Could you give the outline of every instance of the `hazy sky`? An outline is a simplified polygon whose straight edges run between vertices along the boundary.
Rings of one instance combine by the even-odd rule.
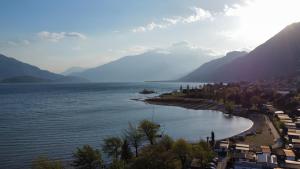
[[[217,54],[222,54],[230,50],[252,49],[269,38],[289,24],[300,21],[300,14],[299,10],[300,0],[0,0],[0,53],[4,54],[55,72],[60,72],[67,68],[74,66],[91,67],[106,63],[126,55],[140,53],[155,48],[166,48],[175,43],[186,41],[196,47],[213,50]]]

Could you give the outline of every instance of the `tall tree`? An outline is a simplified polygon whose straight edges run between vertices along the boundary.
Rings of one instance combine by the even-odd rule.
[[[139,129],[139,128],[135,126],[130,123],[129,124],[128,130],[127,128],[124,133],[125,137],[129,142],[130,145],[135,148],[135,154],[137,158],[138,156],[138,150],[139,148],[142,144],[143,139],[143,135]]]
[[[160,129],[160,126],[157,124],[148,120],[144,120],[140,122],[139,127],[139,128],[145,136],[152,146],[155,142],[155,140],[157,136]]]
[[[118,137],[109,137],[105,139],[104,138],[104,142],[102,146],[103,152],[105,152],[108,156],[113,158],[114,160],[118,160],[120,155],[121,155],[122,149],[122,139]]]
[[[128,159],[129,161],[132,157],[133,156],[128,142],[125,138],[123,141],[123,143],[121,153],[121,160],[126,161],[124,162],[128,162]]]
[[[233,102],[226,102],[225,105],[225,110],[230,114],[232,114],[234,110],[234,106]]]
[[[158,144],[160,146],[166,150],[167,151],[172,149],[174,142],[174,141],[171,137],[167,135],[163,135]]]
[[[188,143],[183,139],[180,139],[176,141],[175,142],[172,149],[173,151],[179,159],[181,162],[182,169],[186,169],[188,164],[188,160],[191,154],[191,152],[192,148],[190,144]]]
[[[85,145],[81,148],[77,148],[77,150],[73,155],[74,160],[73,161],[72,166],[73,166],[77,169],[97,169],[101,167],[102,167],[103,163],[101,156],[101,152],[96,149],[94,150],[91,146],[87,145]]]
[[[211,133],[211,147],[213,148],[215,144],[215,135],[213,130]]]
[[[201,141],[197,144],[192,146],[192,156],[197,159],[199,160],[199,164],[201,168],[206,168],[208,164],[212,159],[214,155],[214,154],[209,145],[205,141]]]

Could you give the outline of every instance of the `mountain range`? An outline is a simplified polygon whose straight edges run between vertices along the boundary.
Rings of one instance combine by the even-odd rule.
[[[165,50],[152,50],[138,55],[126,56],[122,58],[112,62],[94,68],[88,69],[82,72],[70,74],[72,75],[86,78],[92,81],[99,82],[130,82],[153,81],[161,81],[177,79],[185,75],[195,69],[199,65],[204,63],[214,58],[207,50],[193,48],[189,46],[189,44],[185,42],[174,44],[169,48]]]
[[[42,70],[39,68],[35,66],[25,63],[22,62],[10,57],[8,57],[2,54],[0,54],[0,82],[5,83],[23,83],[44,82],[54,82],[59,83],[80,82],[86,82],[86,80],[82,78],[69,76],[65,76],[58,74],[53,73],[46,70]]]
[[[197,69],[186,76],[179,79],[179,81],[200,82],[222,82],[245,81],[266,80],[275,78],[288,77],[298,76],[300,68],[300,23],[295,23],[288,26],[281,31],[277,34],[247,54],[241,53],[235,53],[236,57],[229,57],[234,53],[230,53],[223,58],[212,61],[201,66]]]

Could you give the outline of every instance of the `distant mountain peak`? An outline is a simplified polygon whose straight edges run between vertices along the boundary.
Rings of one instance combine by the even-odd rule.
[[[189,48],[181,48],[175,47],[178,50],[174,50],[174,46],[173,44],[170,48],[162,49],[151,50],[141,54],[123,57],[119,59],[103,65],[94,68],[88,69],[82,72],[78,73],[74,73],[73,75],[83,77],[88,79],[92,81],[103,82],[126,82],[149,81],[161,81],[178,79],[178,78],[191,71],[197,67],[197,65],[201,64],[214,58],[207,52],[203,50],[196,50]],[[182,44],[178,46],[185,45],[186,44]]]

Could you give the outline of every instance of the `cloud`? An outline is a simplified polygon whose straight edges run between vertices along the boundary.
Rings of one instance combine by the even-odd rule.
[[[40,39],[47,40],[53,42],[57,42],[67,38],[82,39],[87,39],[87,38],[84,34],[77,32],[53,32],[44,31],[37,33],[37,34]]]
[[[29,45],[32,43],[28,40],[10,40],[8,41],[0,42],[0,46],[4,47],[2,48],[7,47],[24,47]]]
[[[170,18],[164,18],[158,23],[152,22],[146,25],[137,27],[137,28],[132,29],[132,32],[136,33],[140,32],[144,32],[151,31],[157,29],[163,29],[173,25],[180,24],[178,23],[187,24],[192,23],[208,19],[213,19],[213,16],[210,11],[197,7],[192,7],[191,9],[193,12],[193,14],[189,16],[184,17],[182,16],[177,16]]]
[[[145,25],[147,26],[141,26],[133,29],[132,32],[136,33],[138,32],[142,32],[151,31],[155,29],[162,29],[167,27],[170,25],[163,23],[165,24],[158,24],[154,22],[150,22],[152,23]]]
[[[192,9],[195,13],[192,15],[186,18],[183,18],[182,22],[187,23],[191,23],[207,19],[211,19],[213,18],[211,12],[203,9],[201,8],[193,7]]]
[[[233,4],[232,6],[225,5],[224,8],[224,15],[227,16],[240,16],[243,10],[243,7],[241,5],[237,4]]]

